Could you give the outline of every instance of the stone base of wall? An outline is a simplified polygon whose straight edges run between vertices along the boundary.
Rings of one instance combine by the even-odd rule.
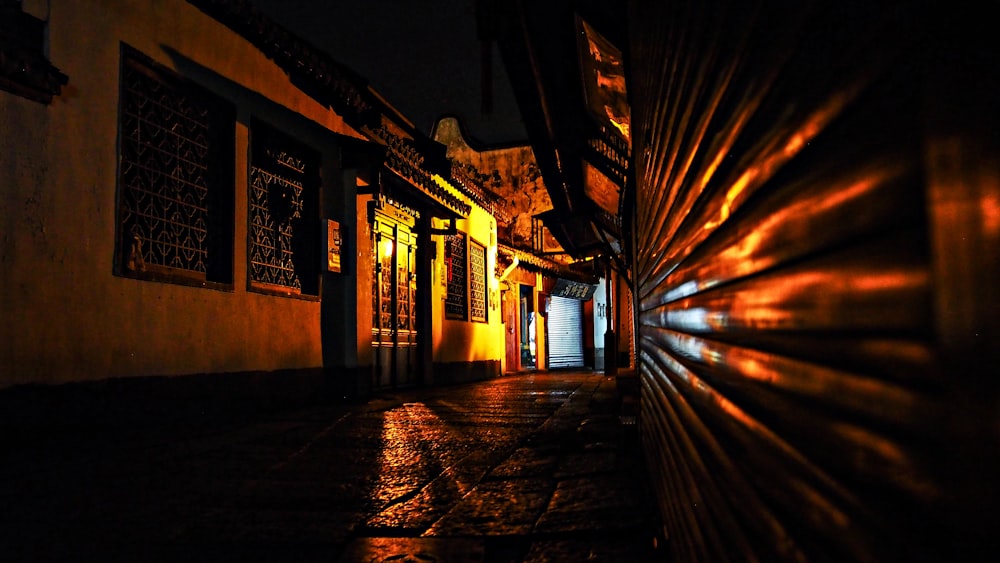
[[[483,361],[461,362],[434,362],[430,383],[435,385],[461,383],[482,380],[501,376],[501,360],[484,360]]]
[[[367,396],[359,372],[364,368],[328,369],[314,368],[260,372],[248,372],[121,378],[54,385],[21,385],[0,390],[0,439],[28,440],[41,436],[117,430],[127,428],[137,431],[176,424],[198,424],[203,421],[303,406],[353,401]]]
[[[377,391],[372,388],[370,365],[351,368],[322,368],[167,376],[145,376],[51,385],[22,385],[0,389],[0,440],[26,441],[46,436],[57,436],[68,438],[90,432],[123,431],[136,432],[180,424],[198,425],[209,421],[312,405],[333,404],[367,400]],[[486,361],[434,363],[430,385],[446,385],[494,378],[501,375],[501,361]]]

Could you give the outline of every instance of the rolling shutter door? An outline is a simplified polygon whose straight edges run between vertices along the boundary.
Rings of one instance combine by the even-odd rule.
[[[833,3],[810,3],[807,11],[746,3],[746,13],[721,12],[700,2],[638,2],[629,23],[633,49],[631,99],[636,181],[635,274],[641,402],[641,439],[669,541],[662,558],[676,562],[949,560],[961,534],[997,513],[985,496],[951,512],[947,498],[971,498],[994,486],[972,485],[992,461],[958,479],[951,464],[978,449],[970,436],[997,436],[996,431],[949,433],[951,429],[984,426],[961,397],[996,389],[996,377],[963,378],[962,368],[937,366],[947,330],[937,323],[934,299],[942,281],[932,259],[953,249],[935,246],[927,209],[960,219],[961,186],[997,176],[962,169],[963,157],[934,157],[933,147],[948,144],[943,153],[961,155],[965,146],[957,128],[946,134],[928,126],[929,83],[951,93],[963,90],[931,73],[934,49],[904,47],[911,38],[938,34],[906,28],[889,10],[857,27],[830,23],[847,11]],[[939,207],[927,207],[937,185],[925,186],[937,166],[948,168]],[[945,227],[966,234],[957,222]]]
[[[582,304],[580,300],[555,296],[550,296],[548,318],[549,368],[584,367],[582,336]]]

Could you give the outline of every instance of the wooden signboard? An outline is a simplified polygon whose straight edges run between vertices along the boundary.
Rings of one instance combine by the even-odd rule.
[[[327,220],[327,237],[328,259],[327,268],[329,272],[341,273],[341,248],[342,242],[340,226],[339,222],[331,220]]]

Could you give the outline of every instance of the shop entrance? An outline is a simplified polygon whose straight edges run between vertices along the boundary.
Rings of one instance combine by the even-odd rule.
[[[417,287],[415,254],[417,246],[417,237],[411,230],[415,221],[411,216],[389,205],[375,211],[372,245],[374,265],[373,290],[372,344],[374,352],[373,388],[383,388],[416,383],[418,334],[416,323],[414,302]]]
[[[582,316],[582,300],[552,295],[549,299],[549,306],[546,317],[547,322],[548,360],[549,369],[575,367],[584,367]]]
[[[536,360],[537,356],[536,341],[536,315],[534,307],[533,287],[525,285],[519,285],[520,299],[519,317],[520,325],[520,369],[533,369],[537,367]]]

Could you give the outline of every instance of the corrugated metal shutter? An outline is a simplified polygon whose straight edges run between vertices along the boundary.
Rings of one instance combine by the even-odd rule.
[[[961,502],[985,506],[968,491],[989,491],[994,486],[962,485],[958,475],[987,475],[966,462],[960,471],[949,467],[974,452],[996,450],[995,440],[978,449],[967,436],[996,437],[996,414],[985,416],[976,392],[996,400],[996,378],[964,379],[975,392],[965,392],[962,369],[941,370],[934,301],[940,279],[931,259],[952,253],[950,246],[933,255],[927,215],[942,206],[928,205],[927,169],[953,174],[952,191],[969,181],[945,169],[962,155],[927,161],[927,147],[958,152],[963,147],[945,126],[947,147],[926,132],[927,86],[946,87],[924,74],[932,50],[915,40],[926,33],[908,10],[867,10],[864,18],[837,2],[791,4],[745,3],[661,2],[636,1],[630,14],[632,111],[637,178],[635,279],[642,392],[641,428],[643,448],[668,533],[671,561],[933,561],[964,557],[952,548],[984,519],[966,515]],[[981,512],[995,522],[996,506]],[[958,204],[937,212],[957,215]],[[994,466],[995,454],[978,456]]]
[[[583,367],[584,363],[582,336],[582,304],[580,300],[551,295],[547,320],[549,351],[549,368]]]

